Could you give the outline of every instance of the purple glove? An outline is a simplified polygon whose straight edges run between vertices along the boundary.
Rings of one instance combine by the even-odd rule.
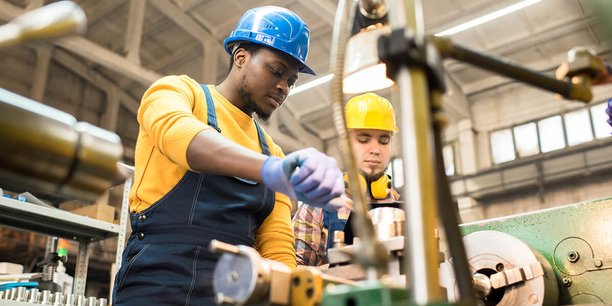
[[[612,99],[609,99],[607,102],[607,107],[606,112],[608,116],[609,117],[607,121],[610,126],[612,126]]]
[[[276,157],[269,157],[264,163],[261,174],[264,184],[273,191],[284,193],[291,197],[312,205],[321,207],[329,203],[332,199],[340,196],[344,190],[344,182],[342,174],[334,159],[312,148],[308,148],[288,154],[285,159],[280,159]]]

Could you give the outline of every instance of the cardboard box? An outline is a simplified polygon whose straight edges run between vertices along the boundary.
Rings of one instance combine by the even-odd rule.
[[[112,223],[114,220],[115,208],[106,204],[99,203],[97,204],[93,204],[72,210],[70,211],[73,213],[108,222]]]

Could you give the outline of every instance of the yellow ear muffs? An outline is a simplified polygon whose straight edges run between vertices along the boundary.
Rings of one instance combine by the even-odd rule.
[[[391,190],[392,185],[391,182],[391,178],[389,175],[385,174],[378,179],[370,183],[370,191],[373,198],[374,199],[379,200],[386,199],[388,196]]]
[[[359,181],[361,189],[361,190],[365,192],[367,190],[366,185],[366,181],[364,177],[360,174],[359,177]],[[349,185],[348,175],[347,173],[344,173],[344,177],[345,187],[347,190]]]
[[[373,199],[380,200],[387,198],[391,190],[392,185],[390,175],[385,174],[375,181],[371,182],[369,190],[371,195]],[[367,183],[365,179],[362,175],[359,175],[359,179],[361,187],[361,190],[366,191],[367,189]],[[345,173],[344,175],[345,187],[348,188],[348,175]]]

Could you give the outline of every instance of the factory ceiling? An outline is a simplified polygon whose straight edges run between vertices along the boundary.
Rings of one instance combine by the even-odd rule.
[[[225,52],[222,43],[243,12],[255,6],[274,5],[286,7],[296,12],[310,25],[312,39],[308,63],[321,76],[330,74],[329,61],[333,24],[337,0],[270,0],[264,1],[210,0],[76,0],[88,17],[88,29],[84,35],[75,35],[42,42],[30,43],[0,50],[0,86],[67,112],[80,119],[120,134],[126,149],[126,160],[131,161],[138,128],[136,117],[140,97],[152,82],[165,74],[186,74],[205,83],[219,83],[228,70],[228,56]],[[587,0],[543,0],[533,5],[451,36],[454,42],[505,57],[536,70],[552,74],[569,49],[578,45],[592,48],[607,59],[609,51],[604,43],[606,37],[599,34],[599,22]],[[291,96],[266,125],[266,129],[287,152],[310,145],[324,150],[335,137],[327,84]],[[508,80],[462,63],[446,60],[445,65],[450,92],[443,102],[452,120],[470,117],[470,97],[506,84]],[[519,2],[518,0],[423,0],[425,31],[430,35]],[[51,2],[39,0],[0,0],[0,22],[4,23],[27,11]],[[298,86],[317,77],[303,76],[298,82]]]

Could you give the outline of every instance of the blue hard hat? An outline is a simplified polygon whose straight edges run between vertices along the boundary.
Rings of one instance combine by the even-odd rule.
[[[306,65],[306,60],[308,51],[310,32],[308,27],[304,21],[295,13],[287,9],[275,6],[264,6],[248,10],[240,19],[236,27],[224,41],[224,45],[227,52],[231,55],[232,51],[230,49],[233,44],[239,42],[249,42],[264,45],[288,54],[300,62],[299,72],[316,75],[313,70]]]

